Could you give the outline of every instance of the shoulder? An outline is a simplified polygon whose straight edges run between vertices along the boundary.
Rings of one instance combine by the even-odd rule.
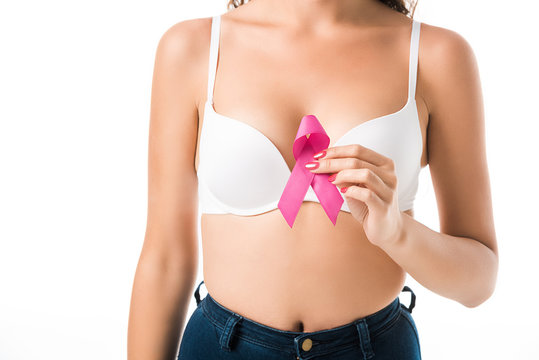
[[[478,69],[476,57],[472,48],[469,42],[463,35],[456,31],[450,29],[428,24],[422,22],[420,32],[419,55],[419,67],[420,77],[418,81],[422,82],[424,90],[423,95],[430,111],[448,92],[458,91],[465,85],[478,80]]]
[[[423,62],[428,65],[436,64],[455,65],[464,61],[469,61],[474,59],[474,53],[472,47],[466,38],[456,31],[446,28],[440,27],[422,22],[420,34],[420,50],[423,54]]]
[[[211,26],[212,17],[205,17],[180,21],[168,27],[164,32],[159,39],[155,53],[155,67],[156,71],[192,90],[192,93],[199,99],[194,100],[199,104],[204,91],[208,63]]]
[[[157,49],[160,55],[170,57],[180,58],[185,57],[191,58],[195,55],[208,49],[209,45],[209,41],[211,21],[211,17],[188,19],[174,24],[167,29],[161,36],[159,40]]]

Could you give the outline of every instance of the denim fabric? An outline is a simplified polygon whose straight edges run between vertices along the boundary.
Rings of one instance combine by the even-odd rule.
[[[403,306],[398,296],[387,306],[374,313],[339,327],[313,332],[284,331],[267,326],[244,317],[226,308],[211,297],[210,293],[201,301],[199,290],[204,280],[198,286],[194,295],[198,306],[189,319],[183,333],[177,360],[189,360],[202,359],[206,360],[219,359],[305,360],[309,359],[320,360],[365,360],[369,359],[380,360],[414,360],[421,359],[420,345],[417,328],[411,313],[415,305],[415,294],[407,285],[402,289],[411,293],[410,307]]]

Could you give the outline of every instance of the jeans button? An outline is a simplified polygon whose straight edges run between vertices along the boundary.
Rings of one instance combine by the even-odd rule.
[[[302,345],[302,349],[305,351],[309,351],[312,347],[312,340],[308,338],[307,338],[303,341]]]

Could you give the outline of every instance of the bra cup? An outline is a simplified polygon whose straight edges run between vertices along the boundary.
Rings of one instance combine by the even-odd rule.
[[[421,146],[421,139],[415,126],[411,121],[417,122],[417,118],[413,116],[414,107],[408,107],[405,112],[399,114],[397,118],[390,116],[371,121],[366,122],[341,138],[335,145],[340,145],[359,144],[394,160],[395,164],[395,170],[398,180],[397,188],[399,203],[399,207],[401,210],[409,208],[409,195],[417,185],[417,177],[420,166]]]
[[[200,142],[200,151],[199,156],[200,172],[204,174],[204,182],[215,198],[230,208],[245,209],[259,208],[274,202],[279,199],[289,178],[290,172],[286,163],[277,149],[270,140],[263,136],[253,129],[236,121],[225,121],[219,117],[207,116],[205,120],[207,124],[203,126]]]

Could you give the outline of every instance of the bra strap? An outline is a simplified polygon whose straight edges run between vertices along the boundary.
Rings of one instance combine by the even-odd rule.
[[[209,60],[208,76],[207,95],[207,100],[213,105],[213,93],[214,85],[216,74],[217,62],[219,46],[220,20],[221,20],[220,15],[212,16],[211,31],[210,43]]]
[[[415,99],[416,87],[417,78],[418,62],[419,39],[420,33],[420,27],[421,23],[419,21],[413,20],[412,27],[410,46],[409,62],[409,66],[408,97]]]

